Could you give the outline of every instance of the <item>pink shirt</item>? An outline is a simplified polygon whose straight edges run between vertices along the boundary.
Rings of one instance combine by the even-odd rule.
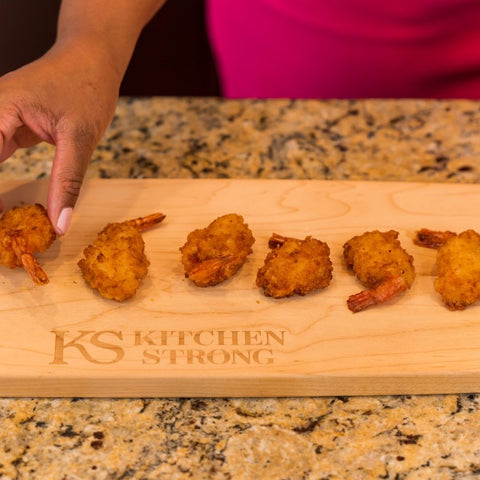
[[[224,95],[228,97],[353,98],[371,97],[480,98],[480,0],[207,0],[207,19],[212,47],[216,58]]]

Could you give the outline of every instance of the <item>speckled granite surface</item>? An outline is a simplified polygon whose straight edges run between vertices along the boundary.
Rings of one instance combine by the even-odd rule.
[[[224,101],[217,99],[140,99],[122,100],[112,125],[94,155],[88,173],[89,177],[154,177],[315,178],[364,180],[475,181],[480,181],[480,105],[474,102],[396,101],[341,101],[323,102],[278,100],[268,101]],[[50,146],[41,146],[18,154],[1,167],[2,178],[34,178],[46,175],[50,170],[53,150]]]
[[[244,399],[0,399],[0,479],[51,479],[66,480],[89,479],[309,479],[471,479],[480,477],[480,396],[475,393],[459,395],[330,398]],[[351,179],[480,182],[480,103],[465,101],[444,102],[428,101],[223,101],[216,99],[121,99],[113,124],[93,156],[88,177],[233,177]],[[30,179],[48,176],[54,149],[44,145],[20,152],[0,167],[3,179],[15,178]]]

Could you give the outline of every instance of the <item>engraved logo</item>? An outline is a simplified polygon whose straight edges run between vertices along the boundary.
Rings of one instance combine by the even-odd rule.
[[[50,365],[68,365],[74,360],[86,361],[92,364],[103,365],[115,364],[127,360],[135,360],[146,366],[159,365],[207,365],[211,366],[230,365],[266,365],[274,363],[275,353],[285,345],[286,330],[200,330],[196,331],[184,330],[140,330],[130,331],[102,330],[98,331],[90,330],[71,331],[67,330],[51,330],[54,336],[53,357]]]

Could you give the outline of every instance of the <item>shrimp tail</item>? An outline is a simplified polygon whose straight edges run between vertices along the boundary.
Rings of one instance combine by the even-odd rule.
[[[27,246],[25,240],[21,236],[15,235],[11,235],[10,238],[12,247],[16,257],[26,271],[30,276],[34,282],[40,285],[44,285],[50,282],[47,275],[31,252],[27,251]]]
[[[188,278],[198,285],[203,286],[207,285],[212,279],[221,276],[230,263],[235,260],[235,255],[225,255],[218,257],[208,259],[201,262],[188,273]]]
[[[279,234],[273,233],[268,242],[268,244],[269,248],[273,249],[281,247],[285,242],[288,238]]]
[[[123,222],[124,224],[133,226],[134,227],[141,231],[145,230],[152,227],[161,222],[165,219],[166,215],[162,213],[155,213],[142,217],[141,217]]]
[[[428,248],[437,249],[444,245],[447,241],[449,239],[457,235],[453,232],[447,231],[435,231],[424,228],[416,232],[416,236],[414,240],[414,243],[420,246],[426,247]]]
[[[397,277],[395,278],[391,278],[381,283],[375,288],[365,290],[357,294],[350,296],[347,300],[347,305],[350,310],[355,313],[362,311],[369,307],[369,306],[382,303],[396,296],[407,289],[407,283],[403,277]]]

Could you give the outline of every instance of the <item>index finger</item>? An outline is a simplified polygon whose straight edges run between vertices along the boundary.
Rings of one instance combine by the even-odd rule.
[[[22,127],[23,123],[17,111],[10,107],[0,106],[0,162],[2,162],[11,156],[18,146],[13,142],[13,138],[18,129]]]
[[[58,138],[56,146],[56,150],[52,168],[47,204],[50,219],[58,235],[64,235],[69,228],[73,209],[77,201],[89,162],[94,149],[96,145],[89,145],[83,142],[76,142],[74,138],[70,136],[65,138]]]

